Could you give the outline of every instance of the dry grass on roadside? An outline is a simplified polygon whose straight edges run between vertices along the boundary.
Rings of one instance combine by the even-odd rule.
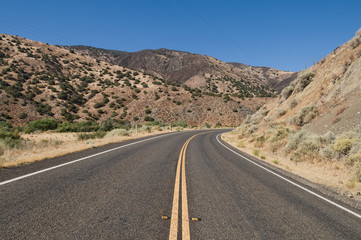
[[[330,187],[341,193],[348,195],[350,194],[361,201],[356,193],[361,191],[361,129],[356,129],[352,132],[348,132],[337,136],[331,132],[321,135],[311,134],[305,131],[295,131],[275,124],[274,127],[263,132],[264,146],[257,145],[257,140],[261,136],[252,136],[240,138],[237,130],[222,135],[224,140],[236,147],[242,146],[241,150],[246,152],[285,170],[291,171],[295,174],[317,183]],[[254,148],[256,144],[259,148]]]
[[[96,147],[107,144],[117,142],[154,135],[171,131],[168,129],[158,129],[151,127],[144,126],[136,131],[135,130],[115,129],[107,133],[102,134],[102,136],[96,136],[100,133],[60,133],[50,132],[27,134],[23,134],[21,143],[14,148],[12,148],[5,146],[0,143],[0,167],[9,167],[33,162],[60,156],[74,152]]]

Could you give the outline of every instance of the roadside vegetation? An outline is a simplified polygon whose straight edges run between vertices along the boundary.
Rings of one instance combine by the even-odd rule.
[[[185,129],[191,128],[186,122],[181,120],[166,124],[155,121],[147,122],[143,124],[132,125],[130,122],[109,118],[100,123],[93,121],[65,122],[58,122],[52,118],[45,118],[29,122],[24,126],[20,126],[16,127],[5,121],[0,121],[0,167],[11,166],[21,163],[31,162],[61,155],[113,142],[165,132],[174,131],[181,131]],[[37,155],[27,160],[29,155]],[[211,128],[209,124],[203,128]],[[221,127],[220,124],[214,127]]]
[[[270,152],[274,157],[281,156],[289,158],[292,162],[342,162],[345,167],[349,170],[350,180],[353,181],[361,182],[361,124],[350,131],[343,132],[337,135],[331,131],[321,135],[314,134],[297,128],[309,123],[312,119],[316,117],[318,113],[317,109],[314,105],[310,105],[303,108],[294,116],[289,119],[289,125],[284,122],[279,123],[275,122],[269,124],[263,133],[256,132],[260,127],[261,120],[266,117],[268,112],[265,107],[262,108],[253,115],[247,118],[240,127],[236,128],[233,132],[242,143],[247,139],[254,147],[253,155],[260,156],[260,149],[264,152]]]
[[[338,47],[328,56],[307,70],[299,72],[297,78],[282,91],[277,102],[262,107],[255,113],[245,119],[241,125],[233,131],[235,146],[252,148],[248,152],[260,158],[266,154],[268,158],[277,159],[269,162],[277,165],[281,164],[280,159],[284,163],[294,166],[298,164],[309,168],[301,173],[313,177],[317,175],[310,166],[323,167],[324,175],[329,177],[327,172],[342,169],[333,176],[341,177],[334,186],[341,187],[345,186],[350,189],[356,186],[361,186],[361,127],[358,109],[348,110],[358,103],[359,92],[355,90],[351,93],[351,89],[357,88],[352,86],[358,86],[359,72],[357,72],[361,53],[361,28],[354,38],[344,45]],[[351,99],[353,93],[356,97]]]

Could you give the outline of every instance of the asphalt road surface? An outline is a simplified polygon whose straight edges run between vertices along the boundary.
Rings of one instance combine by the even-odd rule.
[[[225,130],[193,131],[176,133],[113,144],[57,158],[18,167],[0,170],[0,239],[248,239],[361,239],[361,218],[360,211],[344,205],[272,170],[248,156],[242,157],[241,153],[223,142],[218,135]]]

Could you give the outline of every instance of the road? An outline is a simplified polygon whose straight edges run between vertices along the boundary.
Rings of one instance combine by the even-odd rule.
[[[0,170],[0,239],[329,239],[361,239],[361,220],[360,211],[344,205],[311,189],[270,170],[258,162],[254,163],[250,156],[245,158],[218,138],[218,134],[226,130],[215,130],[211,131],[188,131],[114,144],[14,168]]]

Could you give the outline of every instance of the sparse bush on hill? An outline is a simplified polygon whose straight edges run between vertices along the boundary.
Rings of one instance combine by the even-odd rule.
[[[267,115],[269,111],[265,108],[267,107],[261,107],[257,112],[250,116],[247,116],[247,117],[244,121],[241,126],[235,129],[235,131],[239,138],[242,138],[250,135],[255,132],[258,128],[257,124]]]
[[[294,116],[289,120],[291,124],[294,124],[298,126],[302,126],[312,121],[316,116],[318,112],[318,110],[316,106],[311,104],[303,108],[298,112],[296,116]]]
[[[284,152],[289,153],[292,151],[296,150],[298,145],[306,139],[307,135],[308,134],[304,131],[299,131],[292,134],[290,135],[288,139],[288,141],[286,145],[283,150]]]
[[[339,136],[336,140],[333,146],[334,151],[335,151],[340,154],[345,155],[347,155],[351,150],[354,144],[355,140],[353,137],[349,136],[342,134],[344,135]]]
[[[356,33],[355,37],[350,41],[350,44],[352,48],[356,48],[357,46],[361,44],[361,29],[359,29]]]
[[[27,114],[23,112],[18,115],[19,119],[23,119],[27,118]]]
[[[323,135],[319,135],[311,134],[308,132],[302,130],[289,135],[288,142],[282,150],[287,154],[291,154],[290,159],[294,161],[304,161],[308,160],[312,161],[314,159],[324,159],[329,160],[335,157],[335,153],[331,147],[335,140],[335,136],[331,131]]]
[[[287,143],[286,139],[288,136],[290,132],[290,131],[288,128],[280,127],[278,128],[270,134],[270,137],[268,141],[269,147],[272,152],[275,152],[285,145]]]
[[[151,116],[146,116],[144,119],[144,121],[150,122],[154,121],[154,118],[150,117]]]
[[[292,99],[289,104],[290,108],[292,109],[296,107],[298,103],[297,99]]]
[[[294,90],[294,86],[295,85],[291,84],[290,85],[286,87],[282,90],[281,95],[284,99],[288,99],[292,94]]]
[[[356,153],[358,154],[354,154],[349,156],[345,159],[345,165],[349,166],[351,167],[360,162],[361,162],[361,153]]]
[[[284,99],[288,99],[294,92],[296,93],[301,92],[311,83],[315,74],[311,71],[308,70],[304,70],[298,74],[297,79],[290,84],[290,85],[286,87],[282,90],[281,95]]]
[[[101,126],[104,131],[110,131],[114,129],[116,124],[114,120],[114,119],[109,118],[107,119],[106,120],[102,122]]]
[[[296,78],[296,83],[294,91],[297,93],[298,92],[302,92],[312,81],[315,74],[312,71],[306,70],[303,71],[298,74],[297,80]]]
[[[280,116],[284,116],[286,113],[287,112],[283,109],[279,109],[281,110],[278,110],[277,115]]]

